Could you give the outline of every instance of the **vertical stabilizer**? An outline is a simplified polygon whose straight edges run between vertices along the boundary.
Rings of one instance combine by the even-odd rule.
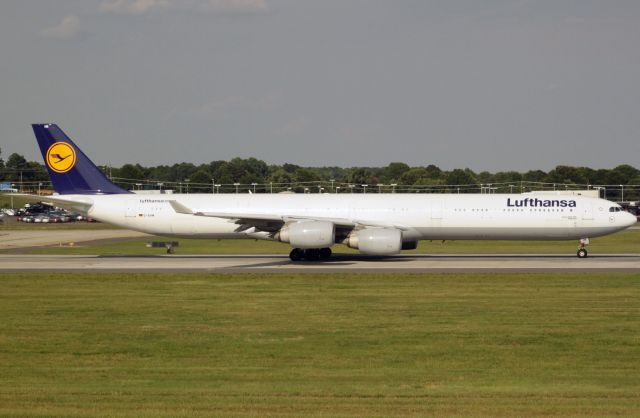
[[[111,182],[56,124],[33,124],[32,126],[53,185],[54,190],[60,194],[115,194],[130,193]]]

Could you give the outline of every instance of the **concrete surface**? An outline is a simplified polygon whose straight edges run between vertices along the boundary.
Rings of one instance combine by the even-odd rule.
[[[201,271],[232,272],[410,272],[462,272],[479,271],[490,272],[513,271],[561,271],[565,272],[602,271],[623,271],[640,272],[640,254],[621,254],[591,255],[586,259],[579,259],[574,256],[560,255],[401,255],[392,257],[378,258],[360,255],[334,255],[330,260],[322,262],[291,262],[286,255],[207,255],[203,256],[175,255],[129,256],[27,255],[0,254],[0,272],[19,271],[72,271],[95,272],[107,271],[130,272],[178,272]]]
[[[8,230],[0,231],[0,250],[56,245],[62,244],[66,245],[71,242],[77,243],[86,241],[90,241],[106,239],[118,239],[144,237],[150,237],[151,235],[139,232],[121,229],[75,230],[65,230],[61,229],[56,231],[48,230]]]

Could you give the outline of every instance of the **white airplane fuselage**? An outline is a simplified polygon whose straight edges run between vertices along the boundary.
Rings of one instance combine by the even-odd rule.
[[[576,195],[483,194],[116,194],[112,195],[61,195],[57,198],[93,202],[87,214],[100,221],[125,228],[157,235],[194,238],[257,238],[270,239],[270,235],[252,228],[237,233],[238,225],[233,219],[177,213],[169,201],[174,201],[197,212],[238,213],[240,217],[267,213],[290,218],[320,219],[337,218],[350,220],[356,225],[370,225],[401,229],[403,241],[465,239],[482,240],[498,239],[505,240],[566,240],[600,236],[622,230],[637,222],[634,216],[619,209],[619,205],[603,199]]]

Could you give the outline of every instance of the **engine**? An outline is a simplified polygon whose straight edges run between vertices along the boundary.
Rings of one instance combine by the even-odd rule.
[[[284,226],[278,233],[275,238],[280,241],[289,243],[294,247],[304,249],[314,249],[330,247],[335,243],[335,226],[332,222],[324,221],[299,221]]]
[[[359,249],[361,253],[379,255],[385,255],[396,254],[400,252],[402,248],[402,235],[401,231],[397,229],[381,228],[365,228],[349,235],[346,243],[349,247]]]

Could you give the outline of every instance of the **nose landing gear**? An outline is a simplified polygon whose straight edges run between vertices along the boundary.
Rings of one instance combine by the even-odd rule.
[[[580,241],[580,245],[578,250],[577,253],[577,257],[580,258],[585,258],[589,255],[586,248],[589,244],[589,238],[582,238]]]
[[[290,252],[289,256],[292,261],[303,261],[301,260],[310,261],[315,261],[328,259],[331,255],[333,251],[329,248],[311,249],[305,249],[295,248]]]

